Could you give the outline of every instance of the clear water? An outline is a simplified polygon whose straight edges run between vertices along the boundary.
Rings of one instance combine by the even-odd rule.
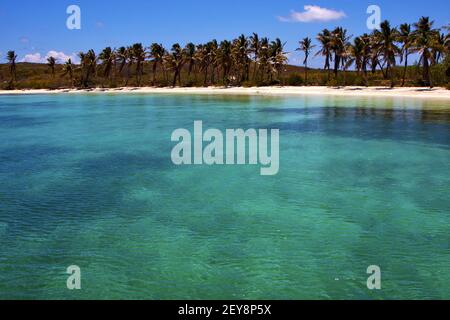
[[[0,102],[0,299],[376,299],[450,299],[450,102],[399,99],[320,97],[281,97],[158,95],[100,95],[81,95],[1,96]],[[192,128],[194,120],[203,120],[204,127],[229,128],[280,128],[280,173],[275,176],[259,176],[259,166],[174,166],[170,159],[172,130],[179,128]],[[82,291],[68,291],[66,267],[77,264],[82,269]],[[369,265],[380,265],[382,273],[382,290],[368,291],[366,270]]]

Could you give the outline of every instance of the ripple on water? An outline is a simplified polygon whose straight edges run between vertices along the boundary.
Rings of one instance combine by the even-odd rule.
[[[372,299],[389,298],[410,299],[450,297],[449,202],[447,191],[450,187],[449,112],[442,106],[439,112],[425,103],[391,100],[290,97],[285,98],[170,96],[55,96],[0,98],[5,126],[1,126],[0,159],[0,298],[155,299]],[[173,166],[170,160],[170,134],[175,128],[190,127],[199,118],[210,128],[277,128],[281,130],[279,175],[271,177],[259,176],[259,166]],[[367,265],[379,264],[385,274],[382,293],[372,294],[365,287]],[[65,286],[67,265],[80,265],[86,285],[81,292],[68,293]]]

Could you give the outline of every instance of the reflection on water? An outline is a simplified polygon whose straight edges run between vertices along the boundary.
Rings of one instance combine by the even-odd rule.
[[[332,135],[352,137],[353,136],[362,139],[391,139],[403,141],[418,142],[430,142],[444,146],[448,146],[450,143],[449,134],[450,136],[450,109],[446,110],[442,110],[396,109],[392,108],[384,109],[378,108],[350,107],[346,108],[338,107],[315,107],[313,108],[267,108],[259,111],[276,115],[288,115],[292,114],[305,116],[310,121],[275,122],[270,125],[273,128],[278,128],[282,131],[314,132]]]

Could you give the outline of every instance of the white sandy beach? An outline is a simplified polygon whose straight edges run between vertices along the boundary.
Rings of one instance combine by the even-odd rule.
[[[162,88],[148,87],[132,88],[128,87],[124,88],[105,89],[99,88],[80,90],[73,89],[41,90],[0,90],[0,95],[40,94],[55,94],[68,93],[72,94],[101,93],[113,93],[166,94],[205,94],[254,95],[321,95],[354,96],[391,97],[416,98],[450,99],[450,90],[438,87],[432,89],[420,87],[391,88],[383,87],[323,87],[318,86],[304,87],[287,87],[253,87],[249,88],[239,87],[231,87],[227,88],[219,87],[208,87],[202,88],[198,87],[192,88]]]

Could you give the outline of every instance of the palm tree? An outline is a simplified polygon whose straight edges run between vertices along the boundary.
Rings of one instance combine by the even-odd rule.
[[[381,55],[386,66],[386,74],[390,79],[391,83],[391,87],[394,87],[394,70],[396,63],[396,56],[401,54],[401,50],[395,44],[399,38],[399,34],[396,28],[391,28],[389,21],[385,20],[380,25],[380,31],[376,30],[375,34],[378,39],[378,44],[380,51]]]
[[[119,74],[121,75],[125,66],[126,66],[127,60],[127,48],[123,46],[116,50],[115,56],[116,60],[115,64],[117,63],[121,64],[119,66]]]
[[[270,47],[269,40],[267,37],[263,37],[260,42],[259,59],[259,66],[260,80],[264,82],[264,76],[269,73],[271,68],[270,61]]]
[[[409,48],[410,50],[412,40],[411,33],[411,25],[406,23],[400,25],[399,40],[400,43],[402,43],[401,54],[401,63],[404,59],[404,70],[402,80],[402,87],[404,86],[405,82],[408,64],[408,57],[410,53]]]
[[[346,81],[347,71],[350,66],[356,61],[354,57],[354,48],[350,42],[347,42],[341,55],[341,64],[343,69],[344,77],[344,86],[346,86]],[[359,51],[362,48],[358,48]],[[357,53],[360,54],[360,53],[361,52]]]
[[[177,86],[176,85],[177,79],[181,87],[181,70],[185,62],[184,57],[183,51],[181,47],[178,43],[177,43],[172,46],[169,56],[168,54],[166,59],[167,63],[174,72],[174,76],[172,84],[173,87]]]
[[[89,82],[91,74],[95,75],[96,71],[97,58],[95,52],[91,49],[86,53],[80,52],[78,55],[80,59],[82,76],[81,74],[81,82],[82,86],[86,88],[89,87]]]
[[[208,75],[209,68],[211,61],[211,57],[210,46],[203,44],[197,46],[196,59],[199,65],[200,71],[204,73],[204,78],[203,85],[207,87]]]
[[[127,70],[125,86],[128,86],[129,81],[131,77],[132,65],[133,67],[134,59],[135,59],[134,54],[133,48],[134,47],[130,46],[126,48],[126,55],[125,53],[126,60]]]
[[[433,58],[432,60],[433,64],[438,64],[445,53],[449,41],[448,34],[446,35],[443,33],[438,32],[437,36],[436,37],[434,46],[432,49],[432,54]]]
[[[56,59],[54,57],[51,56],[47,58],[47,66],[51,69],[52,75],[53,79],[55,75],[55,71]]]
[[[364,56],[365,45],[364,41],[362,37],[356,37],[354,40],[353,45],[352,43],[349,47],[349,57],[347,62],[348,66],[349,67],[353,62],[355,65],[358,76],[361,72],[363,70]]]
[[[449,25],[442,27],[447,30],[447,33],[445,37],[444,48],[445,49],[444,51],[447,56],[450,52],[450,24],[447,24]],[[450,68],[449,69],[450,71]]]
[[[211,82],[214,86],[215,81],[215,77],[218,66],[217,56],[218,54],[218,43],[216,39],[215,39],[211,41],[206,45],[209,47],[210,56],[211,68],[212,66],[211,75]]]
[[[420,61],[423,65],[423,80],[424,84],[431,87],[432,85],[430,75],[429,67],[433,60],[433,56],[430,51],[435,47],[435,43],[439,33],[437,29],[433,29],[434,22],[430,21],[429,17],[421,17],[419,21],[414,24],[415,29],[412,34],[413,47],[413,51],[420,53]]]
[[[115,64],[116,58],[115,52],[110,48],[112,47],[106,47],[99,55],[99,60],[103,61],[102,62],[103,70],[103,78],[106,79],[110,79],[112,72],[112,70]]]
[[[66,76],[68,75],[70,80],[72,88],[74,85],[74,79],[73,77],[74,67],[71,59],[69,58],[65,63],[63,67],[63,72],[62,77]]]
[[[324,69],[328,71],[328,80],[330,80],[330,61],[331,63],[333,59],[332,56],[332,48],[331,43],[332,37],[331,33],[328,29],[324,29],[321,33],[318,34],[317,39],[320,43],[321,45],[321,49],[316,54],[316,56],[321,55],[325,57],[325,60]]]
[[[188,43],[185,47],[183,52],[185,61],[188,63],[189,63],[188,70],[188,77],[190,76],[192,72],[195,65],[195,60],[196,46],[192,43]]]
[[[84,77],[85,79],[86,67],[86,53],[83,52],[79,52],[78,55],[80,62],[80,71],[81,69],[80,83],[83,87],[85,83]]]
[[[249,48],[249,42],[247,38],[243,34],[233,41],[233,51],[232,49],[233,54],[234,62],[239,72],[239,83],[248,80],[249,76],[249,65],[250,61],[249,56],[250,51]]]
[[[378,36],[377,38],[376,33],[374,30],[369,36],[369,41],[370,45],[369,56],[372,74],[375,74],[376,70],[377,67],[380,66],[382,72],[384,77],[386,78],[384,74],[384,71],[380,63],[380,52],[378,42]]]
[[[303,63],[305,67],[305,82],[307,85],[308,81],[308,59],[311,51],[315,46],[316,45],[312,45],[312,40],[309,38],[307,37],[305,38],[299,42],[299,48],[295,49],[298,51],[303,51],[305,55],[305,59],[304,59]]]
[[[7,55],[7,59],[9,66],[10,75],[11,79],[10,80],[9,87],[12,88],[14,87],[14,83],[16,80],[16,62],[17,56],[15,53],[15,51],[8,51]]]
[[[335,77],[337,77],[339,69],[342,63],[342,58],[346,53],[346,49],[349,44],[349,40],[351,37],[347,34],[347,30],[341,27],[337,27],[331,34],[331,49],[334,54],[334,71]]]
[[[162,44],[154,43],[150,46],[150,56],[152,60],[153,66],[153,85],[155,85],[156,77],[156,73],[158,64],[162,65],[164,68],[163,63],[163,59],[166,52]],[[165,69],[163,70],[164,76],[166,76],[166,74]]]
[[[93,51],[92,49],[88,51],[87,55],[88,73],[87,71],[86,84],[90,83],[89,82],[90,76],[91,74],[95,76],[96,74],[97,61],[97,57],[94,50]]]
[[[360,44],[362,48],[362,54],[361,69],[363,73],[364,82],[366,86],[368,86],[367,67],[369,63],[371,56],[371,49],[372,51],[371,44],[371,36],[366,33],[359,37],[361,42]]]
[[[143,72],[143,64],[146,58],[146,53],[142,44],[140,43],[135,43],[131,48],[134,61],[135,59],[136,65],[136,76],[137,86],[140,87],[141,85],[142,76]]]
[[[270,77],[272,81],[272,74],[274,73],[276,74],[276,78],[278,79],[283,67],[286,63],[288,59],[284,50],[285,43],[283,44],[279,38],[276,38],[276,40],[271,42],[269,49],[270,59],[270,63],[272,67],[270,70]]]
[[[250,38],[250,52],[251,52],[253,56],[254,68],[253,75],[253,79],[254,81],[256,76],[258,65],[258,60],[260,48],[261,43],[260,42],[259,37],[257,33],[253,33],[253,34]]]
[[[232,45],[230,41],[226,40],[225,40],[220,43],[220,44],[217,56],[217,61],[221,68],[223,73],[222,75],[222,79],[224,86],[228,86],[229,78],[228,78],[232,65],[232,59],[231,55],[232,51]]]

